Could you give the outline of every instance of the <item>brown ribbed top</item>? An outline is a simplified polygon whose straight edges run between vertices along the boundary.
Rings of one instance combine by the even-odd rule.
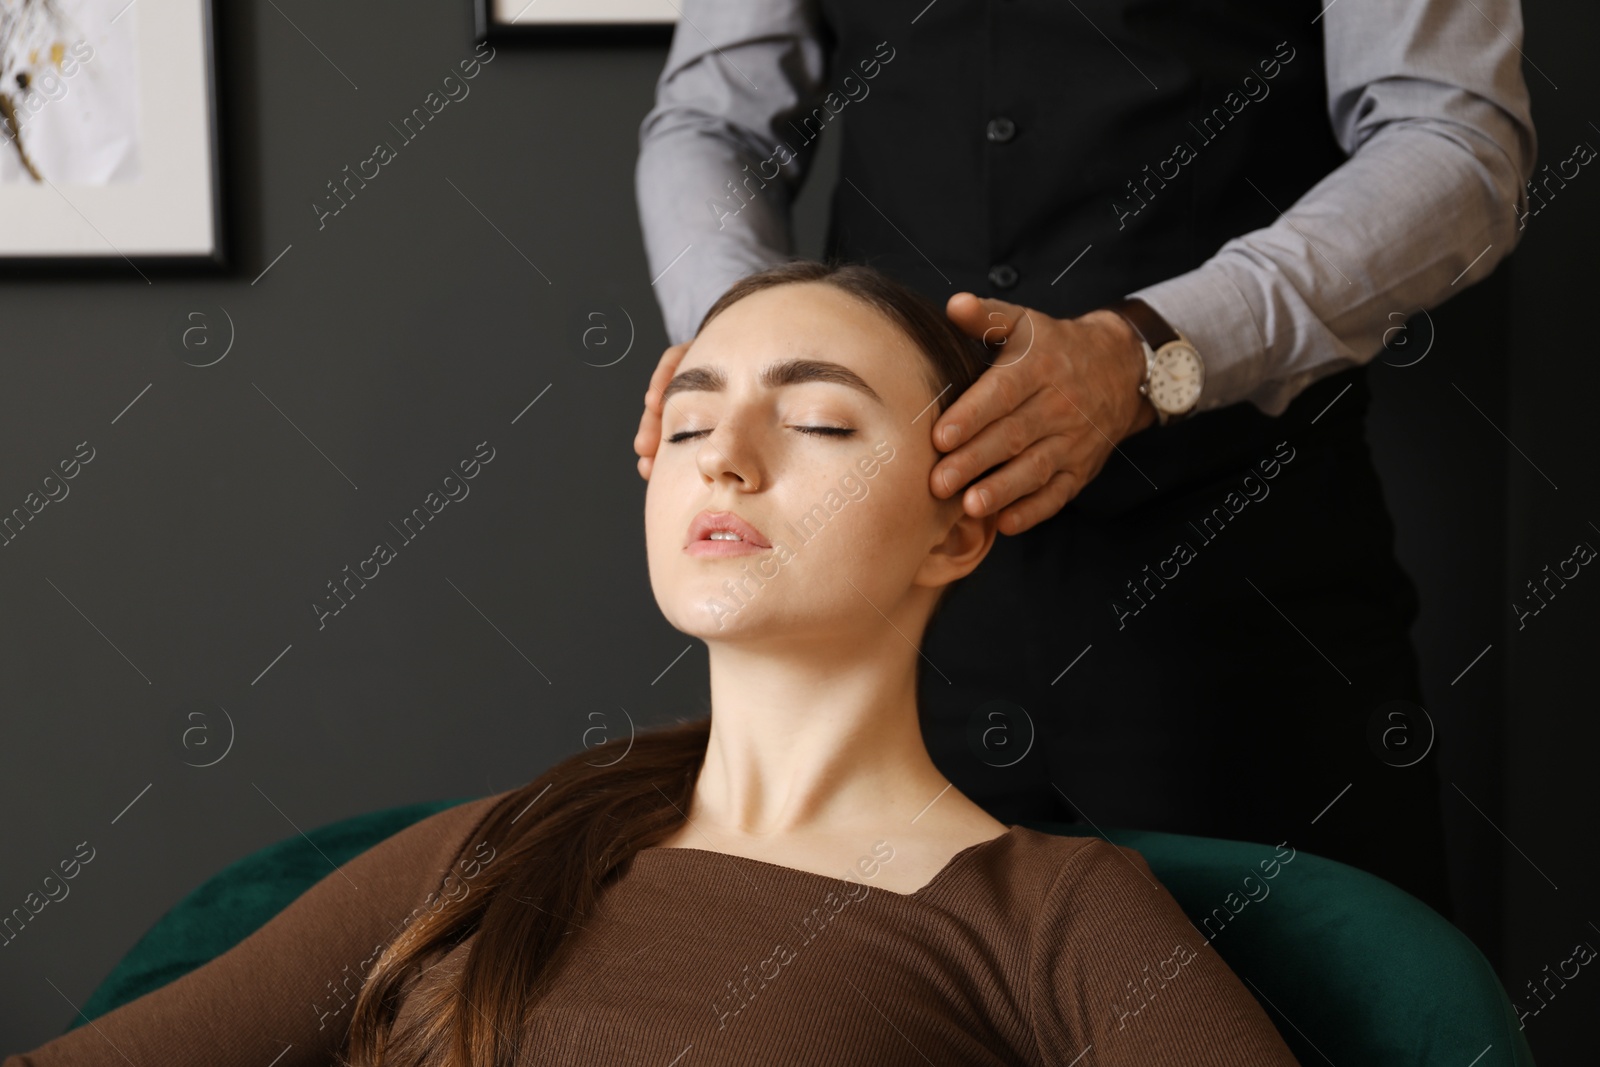
[[[1138,853],[1091,837],[1057,836],[1014,825],[1005,834],[959,851],[929,883],[910,895],[749,858],[690,848],[650,848],[637,853],[602,897],[519,1044],[521,1062],[542,1064],[741,1065],[827,1064],[831,1067],[918,1065],[1289,1065],[1297,1063],[1257,1001],[1193,926]],[[479,828],[505,792],[441,811],[390,837],[334,871],[234,948],[196,970],[0,1067],[323,1067],[344,1037],[348,1003],[376,953],[440,893],[456,857],[472,851]],[[418,987],[451,978],[475,939],[470,936],[425,972]],[[416,1000],[407,1000],[396,1023],[403,1027]]]

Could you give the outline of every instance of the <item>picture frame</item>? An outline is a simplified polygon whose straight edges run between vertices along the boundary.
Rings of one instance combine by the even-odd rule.
[[[474,0],[477,39],[499,41],[551,39],[562,41],[581,39],[607,43],[634,41],[645,43],[663,43],[668,42],[678,19],[678,0]]]
[[[8,272],[66,269],[146,272],[173,268],[212,270],[226,266],[213,0],[166,0],[158,5],[119,0],[14,0],[0,8],[0,214],[0,268]]]

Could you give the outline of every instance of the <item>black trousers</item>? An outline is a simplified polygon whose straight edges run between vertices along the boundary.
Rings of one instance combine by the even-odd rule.
[[[1364,435],[1365,377],[1362,370],[1319,382],[1277,419],[1244,412],[1246,430],[1217,437],[1223,421],[1182,438],[1178,427],[1154,428],[1126,441],[1093,485],[1054,517],[1019,535],[999,534],[990,555],[954,592],[925,635],[918,685],[924,737],[936,763],[955,786],[1003,822],[1058,820],[1105,828],[1134,828],[1288,845],[1375,873],[1450,917],[1437,768],[1439,746],[1426,717],[1410,630],[1417,608],[1415,588],[1394,559],[1392,526]],[[1198,458],[1206,436],[1223,441]]]

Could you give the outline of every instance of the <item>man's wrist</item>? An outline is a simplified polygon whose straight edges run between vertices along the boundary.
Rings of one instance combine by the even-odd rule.
[[[1111,351],[1119,357],[1120,379],[1123,384],[1118,389],[1119,395],[1131,398],[1132,404],[1131,418],[1122,437],[1127,437],[1142,430],[1158,421],[1157,412],[1150,400],[1141,390],[1147,371],[1143,340],[1126,319],[1116,312],[1102,308],[1090,312],[1081,317],[1081,321],[1093,324],[1107,332]]]

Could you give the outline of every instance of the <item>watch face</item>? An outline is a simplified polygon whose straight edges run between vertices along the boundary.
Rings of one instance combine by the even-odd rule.
[[[1198,353],[1191,347],[1181,342],[1171,342],[1157,351],[1151,371],[1148,394],[1153,404],[1159,409],[1170,414],[1182,413],[1190,409],[1198,400],[1203,387],[1204,369]]]

